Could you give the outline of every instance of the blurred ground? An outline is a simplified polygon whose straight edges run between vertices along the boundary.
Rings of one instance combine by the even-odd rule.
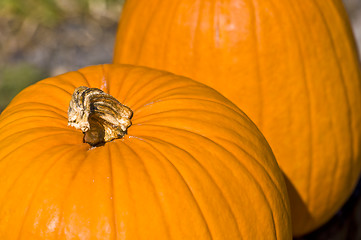
[[[110,63],[112,59],[112,54],[117,24],[120,14],[123,0],[42,0],[40,5],[36,0],[0,0],[0,112],[18,92],[27,86],[41,79],[81,68],[88,65]]]
[[[359,47],[358,49],[359,55],[360,57],[361,55],[361,0],[343,0],[345,4],[346,10],[348,11],[353,28],[354,34]]]
[[[27,86],[43,78],[78,69],[85,66],[95,64],[108,63],[112,62],[112,54],[118,20],[121,10],[123,0],[42,0],[43,5],[39,5],[36,0],[0,0],[0,112],[18,92]],[[308,240],[312,239],[319,240],[361,240],[361,184],[360,182],[352,197],[331,221],[321,228],[305,237],[300,238],[296,240]],[[352,23],[355,36],[359,46],[359,53],[361,57],[361,0],[344,0]]]

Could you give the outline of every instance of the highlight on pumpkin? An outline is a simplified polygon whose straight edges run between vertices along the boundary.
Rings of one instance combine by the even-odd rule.
[[[75,89],[70,102],[68,112],[68,125],[81,130],[84,134],[84,141],[92,146],[97,146],[116,139],[121,138],[126,134],[127,129],[132,125],[130,120],[133,114],[132,110],[128,107],[120,103],[117,99],[97,88],[90,88],[82,86]]]

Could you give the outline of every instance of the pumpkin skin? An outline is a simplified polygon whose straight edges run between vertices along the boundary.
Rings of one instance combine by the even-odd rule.
[[[297,236],[310,232],[329,220],[345,202],[351,194],[359,176],[361,165],[360,153],[361,117],[360,67],[353,37],[349,23],[341,1],[337,0],[319,1],[314,0],[294,1],[230,0],[226,1],[206,0],[162,1],[128,0],[124,7],[118,29],[115,51],[114,62],[141,65],[165,70],[186,76],[211,86],[228,98],[243,110],[257,125],[268,141],[285,176],[290,198],[292,212],[293,232]]]
[[[242,239],[292,239],[290,208],[283,176],[268,144],[257,128],[241,110],[213,89],[192,80],[164,72],[138,67],[115,65],[89,66],[78,71],[43,80],[21,92],[0,115],[0,239]],[[132,125],[124,137],[94,148],[83,142],[83,133],[67,125],[67,111],[72,92],[79,86],[98,88],[111,95],[133,110]]]

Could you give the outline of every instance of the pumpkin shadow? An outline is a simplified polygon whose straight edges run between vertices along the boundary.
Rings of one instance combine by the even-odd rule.
[[[312,216],[306,204],[302,199],[299,193],[294,186],[287,176],[283,173],[285,181],[289,197],[290,196],[292,196],[292,202],[290,198],[291,211],[291,215],[292,221],[293,223],[295,221],[294,217],[297,216],[297,218],[298,222],[308,224],[313,221],[312,220]]]
[[[361,179],[360,177],[358,183],[352,195],[339,211],[329,221],[319,228],[312,232],[306,235],[299,238],[294,238],[294,240],[361,240]]]

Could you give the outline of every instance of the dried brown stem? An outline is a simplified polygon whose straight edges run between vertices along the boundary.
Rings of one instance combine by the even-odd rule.
[[[115,98],[99,89],[81,86],[75,89],[70,102],[68,112],[68,125],[81,130],[84,134],[84,141],[92,146],[98,146],[118,138],[122,138],[126,134],[127,130],[131,125],[132,110],[128,107],[122,104],[117,100]]]

